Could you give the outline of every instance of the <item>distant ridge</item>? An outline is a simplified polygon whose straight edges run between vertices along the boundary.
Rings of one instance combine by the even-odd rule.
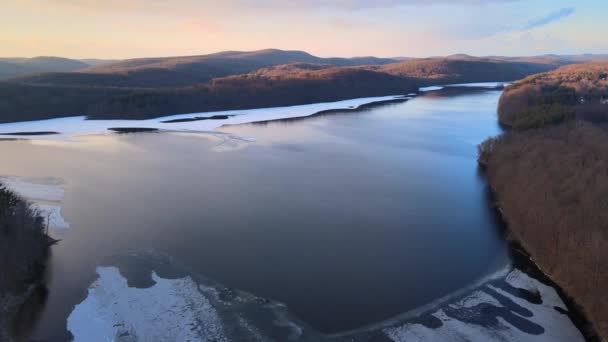
[[[91,66],[81,61],[59,57],[43,56],[38,57],[28,58],[0,58],[0,79],[5,79],[31,73],[56,72],[69,72],[84,69]]]
[[[217,110],[257,108],[331,101],[360,97],[405,94],[415,91],[422,86],[456,83],[497,81],[512,81],[537,73],[550,70],[569,63],[580,63],[600,56],[477,57],[461,54],[433,58],[398,59],[370,57],[340,58],[317,57],[306,52],[265,49],[256,51],[228,51],[196,56],[139,58],[113,62],[99,61],[95,65],[69,72],[42,72],[11,78],[0,83],[0,122],[17,121],[76,115],[87,115],[94,118],[122,118],[141,119],[181,112],[199,112]],[[22,68],[28,64],[9,59],[4,63]],[[84,63],[77,60],[73,67],[81,67]]]
[[[332,66],[354,66],[372,64],[385,64],[396,60],[374,57],[338,58],[327,58],[317,57],[303,51],[288,51],[273,49],[244,52],[240,51],[227,51],[205,55],[195,56],[142,58],[124,60],[111,63],[103,63],[82,69],[78,72],[26,75],[14,80],[21,83],[29,83],[80,86],[141,88],[178,87],[207,82],[215,78],[248,73],[261,68],[292,63],[301,63],[320,64]]]

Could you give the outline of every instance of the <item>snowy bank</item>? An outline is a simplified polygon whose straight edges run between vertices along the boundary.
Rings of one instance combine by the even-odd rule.
[[[507,341],[540,342],[561,341],[582,342],[586,340],[565,312],[568,311],[565,304],[554,289],[514,268],[504,279],[487,283],[457,301],[444,305],[427,314],[426,323],[407,323],[384,329],[385,333],[395,342],[406,341]]]
[[[33,209],[37,210],[39,214],[45,221],[49,228],[60,230],[69,228],[69,223],[65,221],[62,215],[61,210],[65,194],[63,183],[60,179],[54,178],[37,178],[15,177],[0,177],[0,183],[30,203]]]

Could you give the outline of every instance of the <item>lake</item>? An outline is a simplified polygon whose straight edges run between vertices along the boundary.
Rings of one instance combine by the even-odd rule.
[[[508,249],[491,208],[484,178],[476,163],[476,144],[500,133],[495,113],[500,90],[470,90],[458,92],[451,90],[426,93],[406,102],[385,104],[354,111],[335,112],[304,118],[222,127],[220,131],[248,139],[230,143],[209,134],[177,133],[110,134],[81,137],[75,142],[9,141],[0,142],[0,175],[61,178],[66,189],[63,213],[71,229],[52,233],[61,240],[53,249],[48,272],[48,295],[34,329],[34,338],[54,340],[69,339],[66,318],[87,296],[87,288],[96,278],[96,267],[105,264],[110,257],[135,250],[153,250],[170,256],[193,271],[224,285],[285,304],[292,314],[321,333],[333,334],[377,323],[434,301],[503,268],[509,262]]]

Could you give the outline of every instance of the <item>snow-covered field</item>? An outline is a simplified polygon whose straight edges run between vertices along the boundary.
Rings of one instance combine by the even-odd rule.
[[[68,229],[70,225],[65,220],[62,215],[61,210],[65,194],[65,192],[62,180],[55,178],[37,178],[15,177],[0,177],[0,183],[10,190],[14,192],[24,199],[29,201],[34,209],[38,211],[40,215],[45,221],[50,229]]]

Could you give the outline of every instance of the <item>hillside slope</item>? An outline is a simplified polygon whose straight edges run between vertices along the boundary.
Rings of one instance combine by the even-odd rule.
[[[558,123],[569,117],[575,116],[595,122],[602,122],[608,120],[608,63],[591,63],[565,66],[550,72],[532,76],[518,82],[506,89],[499,102],[499,121],[505,125],[526,128],[540,127],[545,123]]]
[[[588,316],[603,341],[608,341],[608,246],[608,136],[606,121],[608,117],[608,64],[595,63],[563,67],[551,72],[532,76],[510,86],[502,95],[499,106],[500,121],[513,127],[504,134],[488,140],[479,146],[479,161],[485,168],[489,183],[496,196],[496,201],[513,235],[522,243],[541,268],[569,294]]]
[[[87,68],[90,65],[80,61],[71,59],[56,57],[36,57],[32,58],[0,58],[0,79],[6,79],[34,73],[55,72],[70,72]]]
[[[77,73],[59,73],[34,75],[12,80],[20,83],[74,86],[92,86],[152,88],[190,86],[199,83],[203,83],[215,78],[248,73],[261,68],[277,65],[293,63],[305,63],[320,64],[332,66],[351,66],[372,63],[378,64],[392,62],[394,60],[371,57],[352,58],[325,58],[317,57],[302,51],[288,51],[269,49],[250,52],[239,52],[229,51],[206,55],[178,57],[146,58],[133,59],[99,65],[84,69]]]
[[[466,56],[452,56],[445,58],[433,58],[412,60],[378,66],[374,66],[373,69],[379,71],[398,76],[411,78],[420,80],[425,85],[430,85],[475,82],[498,81],[512,81],[520,79],[529,75],[549,70],[555,67],[551,64],[539,63],[533,63],[511,62]]]

